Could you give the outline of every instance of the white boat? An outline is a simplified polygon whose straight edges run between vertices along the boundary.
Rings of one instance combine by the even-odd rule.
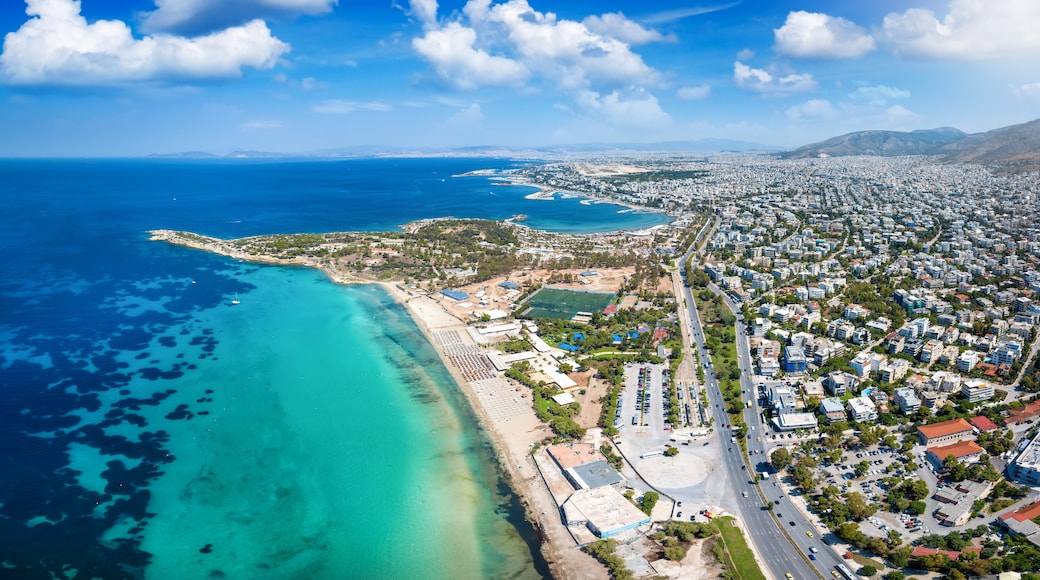
[[[231,302],[230,304],[232,305],[236,305],[240,304],[240,301],[237,293],[236,291],[235,297]]]

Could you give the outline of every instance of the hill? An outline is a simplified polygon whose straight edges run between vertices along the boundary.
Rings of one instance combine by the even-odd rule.
[[[855,132],[829,139],[825,141],[804,146],[781,154],[783,158],[793,159],[861,155],[896,156],[931,154],[936,148],[964,138],[966,134],[958,129],[946,127],[936,129],[905,132],[876,130]]]
[[[892,156],[915,155],[933,155],[948,163],[975,163],[989,166],[999,173],[1014,173],[1040,171],[1040,119],[992,130],[984,133],[966,134],[959,130],[947,127],[907,132],[889,131],[864,131],[851,133],[801,147],[781,154],[781,158],[792,159],[862,155]]]

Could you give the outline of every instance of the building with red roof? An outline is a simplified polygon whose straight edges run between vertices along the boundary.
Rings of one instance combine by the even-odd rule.
[[[1008,412],[1008,423],[1016,423],[1025,421],[1031,419],[1040,415],[1040,401],[1035,401],[1017,409],[1010,409]]]
[[[1000,515],[997,521],[999,523],[1015,534],[1023,537],[1034,544],[1040,546],[1040,527],[1033,520],[1040,517],[1040,500],[1022,507],[1016,510],[1010,511]]]
[[[972,418],[968,421],[981,432],[986,432],[995,430],[999,428],[999,426],[985,416],[980,415]]]
[[[946,459],[950,457],[954,457],[964,463],[973,463],[977,462],[985,451],[983,448],[973,441],[961,441],[948,445],[932,447],[927,449],[928,459],[935,465],[941,467]]]
[[[975,433],[972,425],[967,421],[960,418],[951,420],[927,425],[922,425],[917,428],[918,434],[922,444],[926,446],[933,446],[951,442],[969,440],[974,441],[975,437]]]

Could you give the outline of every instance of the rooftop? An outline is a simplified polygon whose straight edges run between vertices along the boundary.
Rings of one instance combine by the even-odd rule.
[[[950,435],[967,431],[972,431],[972,425],[963,419],[960,418],[933,424],[920,426],[917,428],[919,433],[928,439]]]
[[[928,452],[933,454],[940,459],[943,460],[951,456],[959,458],[982,453],[984,449],[973,441],[964,441],[948,445],[928,448]]]

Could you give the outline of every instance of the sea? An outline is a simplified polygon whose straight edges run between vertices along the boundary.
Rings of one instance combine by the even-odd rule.
[[[668,222],[666,216],[568,197],[529,201],[530,186],[500,186],[489,175],[457,176],[477,170],[518,168],[523,162],[505,159],[130,159],[0,160],[0,578],[228,578],[232,579],[331,578],[544,578],[550,574],[534,531],[497,462],[489,439],[430,344],[403,308],[378,286],[340,286],[312,269],[257,265],[148,240],[150,229],[176,229],[225,238],[277,233],[395,230],[411,220],[436,217],[504,219],[523,213],[530,228],[577,233],[640,229]]]

